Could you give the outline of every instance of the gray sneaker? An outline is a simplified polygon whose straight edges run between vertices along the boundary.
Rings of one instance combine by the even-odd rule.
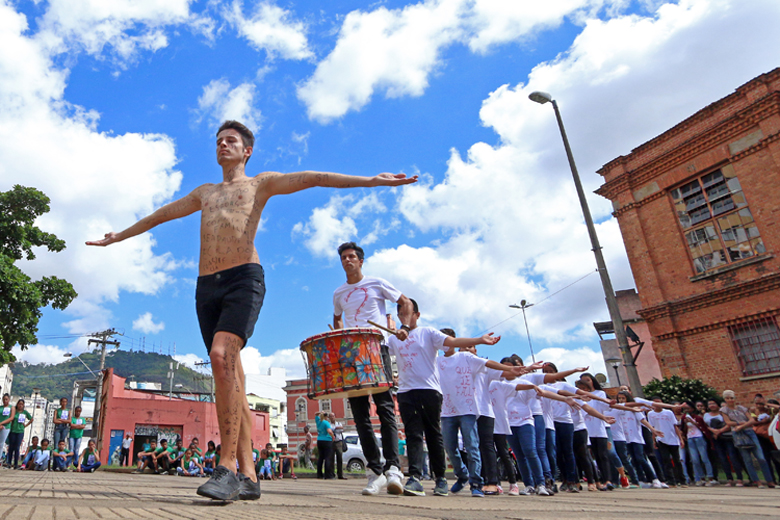
[[[403,489],[403,494],[409,496],[426,496],[422,484],[416,478],[412,476],[408,480],[406,484]]]
[[[258,500],[261,496],[259,476],[257,482],[253,482],[242,473],[238,473],[238,475],[241,485],[240,484],[239,500]]]
[[[442,477],[436,480],[433,494],[436,496],[448,496],[449,492],[448,484],[446,478]]]
[[[234,500],[240,495],[241,483],[237,475],[224,466],[219,465],[214,471],[210,479],[197,489],[197,494],[209,498],[216,500],[230,501]]]

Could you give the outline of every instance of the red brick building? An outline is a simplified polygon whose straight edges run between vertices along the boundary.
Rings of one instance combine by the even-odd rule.
[[[633,150],[629,155],[616,158],[599,171],[606,183],[596,192],[613,202],[642,305],[638,313],[646,320],[663,375],[700,378],[720,391],[733,388],[743,400],[756,392],[771,394],[780,390],[780,334],[777,327],[780,310],[780,189],[780,68],[754,79],[655,138]]]
[[[209,439],[220,444],[219,429],[215,405],[210,402],[168,397],[151,391],[135,390],[125,388],[125,379],[114,374],[113,368],[105,369],[102,391],[100,422],[97,443],[102,462],[108,461],[121,445],[122,438],[129,433],[134,439],[131,452],[134,459],[144,442],[151,440],[159,441],[163,438],[170,441],[180,437],[187,446],[196,436],[204,450]],[[252,436],[255,446],[263,446],[270,440],[269,413],[252,410]]]
[[[356,433],[355,426],[347,398],[328,399],[316,400],[307,398],[307,379],[288,381],[284,389],[287,395],[287,431],[290,451],[298,450],[298,445],[305,440],[304,426],[309,425],[311,431],[316,439],[315,414],[322,411],[334,412],[337,421],[343,423],[345,434]],[[380,424],[373,401],[371,403],[371,414],[375,432],[380,434]],[[396,402],[396,416],[400,429],[402,424]]]

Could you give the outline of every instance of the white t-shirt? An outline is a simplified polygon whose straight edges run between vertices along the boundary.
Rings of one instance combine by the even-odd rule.
[[[622,426],[626,442],[631,443],[644,444],[644,440],[641,429],[642,426],[640,421],[645,418],[641,412],[636,412],[617,410],[616,409],[618,421]],[[613,436],[615,430],[613,428]]]
[[[537,393],[537,398],[540,402],[542,408],[544,421],[545,421],[545,428],[551,430],[555,430],[554,421],[554,408],[558,403],[568,407],[566,403],[548,398],[540,397]],[[557,388],[551,385],[545,385],[539,385],[539,388],[557,394]]]
[[[584,417],[588,414],[582,410],[576,410],[572,409],[571,412],[572,420],[574,428],[574,431],[586,430],[587,428]],[[590,441],[587,442],[590,443]]]
[[[122,448],[127,449],[129,449],[131,446],[133,440],[132,436],[131,438],[127,438],[123,439],[122,444]]]
[[[475,379],[475,397],[477,408],[477,415],[495,418],[495,413],[491,401],[489,390],[489,386],[491,382],[499,380],[504,371],[488,368],[486,367],[484,371],[477,372]]]
[[[534,390],[521,390],[517,392],[507,400],[507,408],[508,420],[511,427],[519,427],[529,424],[534,426],[534,419],[531,407],[534,401],[538,404],[537,395]],[[515,380],[516,384],[520,384]]]
[[[477,415],[477,409],[475,395],[475,374],[486,369],[487,360],[476,356],[468,352],[457,352],[451,356],[447,357],[443,356],[438,357],[437,361],[443,398],[441,417],[448,417],[468,415]]]
[[[702,437],[703,435],[702,431],[698,427],[695,423],[689,422],[687,424],[687,433],[686,437],[689,439],[692,438]],[[686,414],[683,418],[685,421],[685,417],[690,415]]]
[[[615,418],[615,422],[607,427],[611,430],[613,441],[618,441],[627,442],[626,437],[622,423],[620,419],[620,411],[610,407],[607,407],[606,412],[605,410],[604,415]]]
[[[335,316],[343,316],[344,328],[359,327],[373,327],[368,324],[369,320],[383,325],[386,318],[385,300],[396,302],[403,294],[385,280],[377,277],[364,276],[362,280],[354,284],[345,283],[334,291],[333,302]],[[384,333],[386,338],[388,333]]]
[[[679,446],[680,442],[676,432],[675,426],[677,425],[677,420],[675,414],[670,410],[664,409],[660,412],[650,411],[647,415],[648,422],[657,430],[663,433],[663,437],[656,438],[656,441],[669,445]]]
[[[589,437],[594,438],[608,438],[606,430],[606,423],[601,419],[594,417],[587,413],[584,417]],[[592,399],[588,404],[597,411],[607,416],[607,410],[609,410],[609,406],[601,401]],[[598,390],[594,390],[592,394],[603,398],[607,398],[605,392]]]
[[[562,423],[573,424],[573,414],[575,413],[570,406],[563,402],[557,401],[551,401],[553,410],[553,421]],[[577,388],[564,381],[553,383],[551,386],[559,390],[563,390],[572,393],[576,393]]]
[[[494,430],[494,434],[508,435],[512,434],[508,419],[506,404],[508,399],[514,394],[516,385],[503,380],[491,381],[489,387],[489,393],[493,410],[495,415]]]
[[[545,374],[541,373],[532,373],[528,374],[524,374],[517,382],[520,383],[533,384],[537,386],[544,384],[544,380]],[[541,403],[537,398],[530,406],[533,415],[544,415],[541,407]],[[534,395],[537,395],[534,390]]]
[[[431,327],[417,327],[409,333],[408,338],[402,342],[395,336],[390,336],[387,343],[390,354],[395,356],[398,369],[398,393],[403,393],[411,390],[430,389],[442,393],[436,361],[438,349],[444,349],[444,341],[448,336]]]

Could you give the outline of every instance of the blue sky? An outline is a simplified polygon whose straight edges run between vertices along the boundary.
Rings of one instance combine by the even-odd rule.
[[[205,356],[194,313],[194,283],[197,275],[198,219],[194,215],[106,249],[87,248],[83,242],[116,231],[201,184],[222,179],[214,157],[214,130],[225,117],[243,120],[255,130],[257,142],[247,173],[309,169],[370,176],[385,171],[421,175],[420,183],[405,188],[343,191],[315,189],[270,201],[256,243],[266,274],[267,294],[257,327],[243,355],[246,371],[260,373],[272,365],[286,367],[293,377],[303,374],[298,345],[306,337],[326,331],[332,316],[332,291],[345,280],[334,250],[341,241],[357,240],[367,251],[364,273],[384,277],[421,304],[423,325],[454,327],[461,336],[493,330],[504,339],[483,353],[496,359],[513,352],[529,355],[521,316],[507,306],[523,299],[540,304],[527,311],[537,357],[555,361],[563,368],[588,363],[603,371],[593,322],[608,319],[598,276],[591,275],[546,300],[549,295],[596,270],[552,110],[527,100],[532,90],[550,91],[559,102],[586,190],[590,193],[602,183],[595,170],[777,65],[779,3],[772,0],[682,0],[678,2],[611,0],[562,0],[539,3],[499,0],[445,0],[421,2],[282,2],[155,0],[0,0],[0,188],[21,184],[38,187],[52,198],[52,210],[39,224],[67,241],[68,250],[21,265],[33,277],[54,273],[73,282],[80,296],[65,312],[47,310],[40,325],[40,344],[16,355],[31,362],[59,362],[64,352],[87,349],[82,334],[112,327],[124,332],[122,348],[157,345],[191,363]],[[615,288],[633,288],[631,273],[609,202],[593,194],[589,198]]]

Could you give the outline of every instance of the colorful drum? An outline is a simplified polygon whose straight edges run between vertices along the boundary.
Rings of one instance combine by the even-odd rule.
[[[328,332],[310,337],[303,341],[300,346],[308,371],[308,397],[314,399],[326,399],[361,396],[388,391],[391,386],[385,371],[381,353],[381,344],[384,338],[379,330],[371,328],[349,328]]]

